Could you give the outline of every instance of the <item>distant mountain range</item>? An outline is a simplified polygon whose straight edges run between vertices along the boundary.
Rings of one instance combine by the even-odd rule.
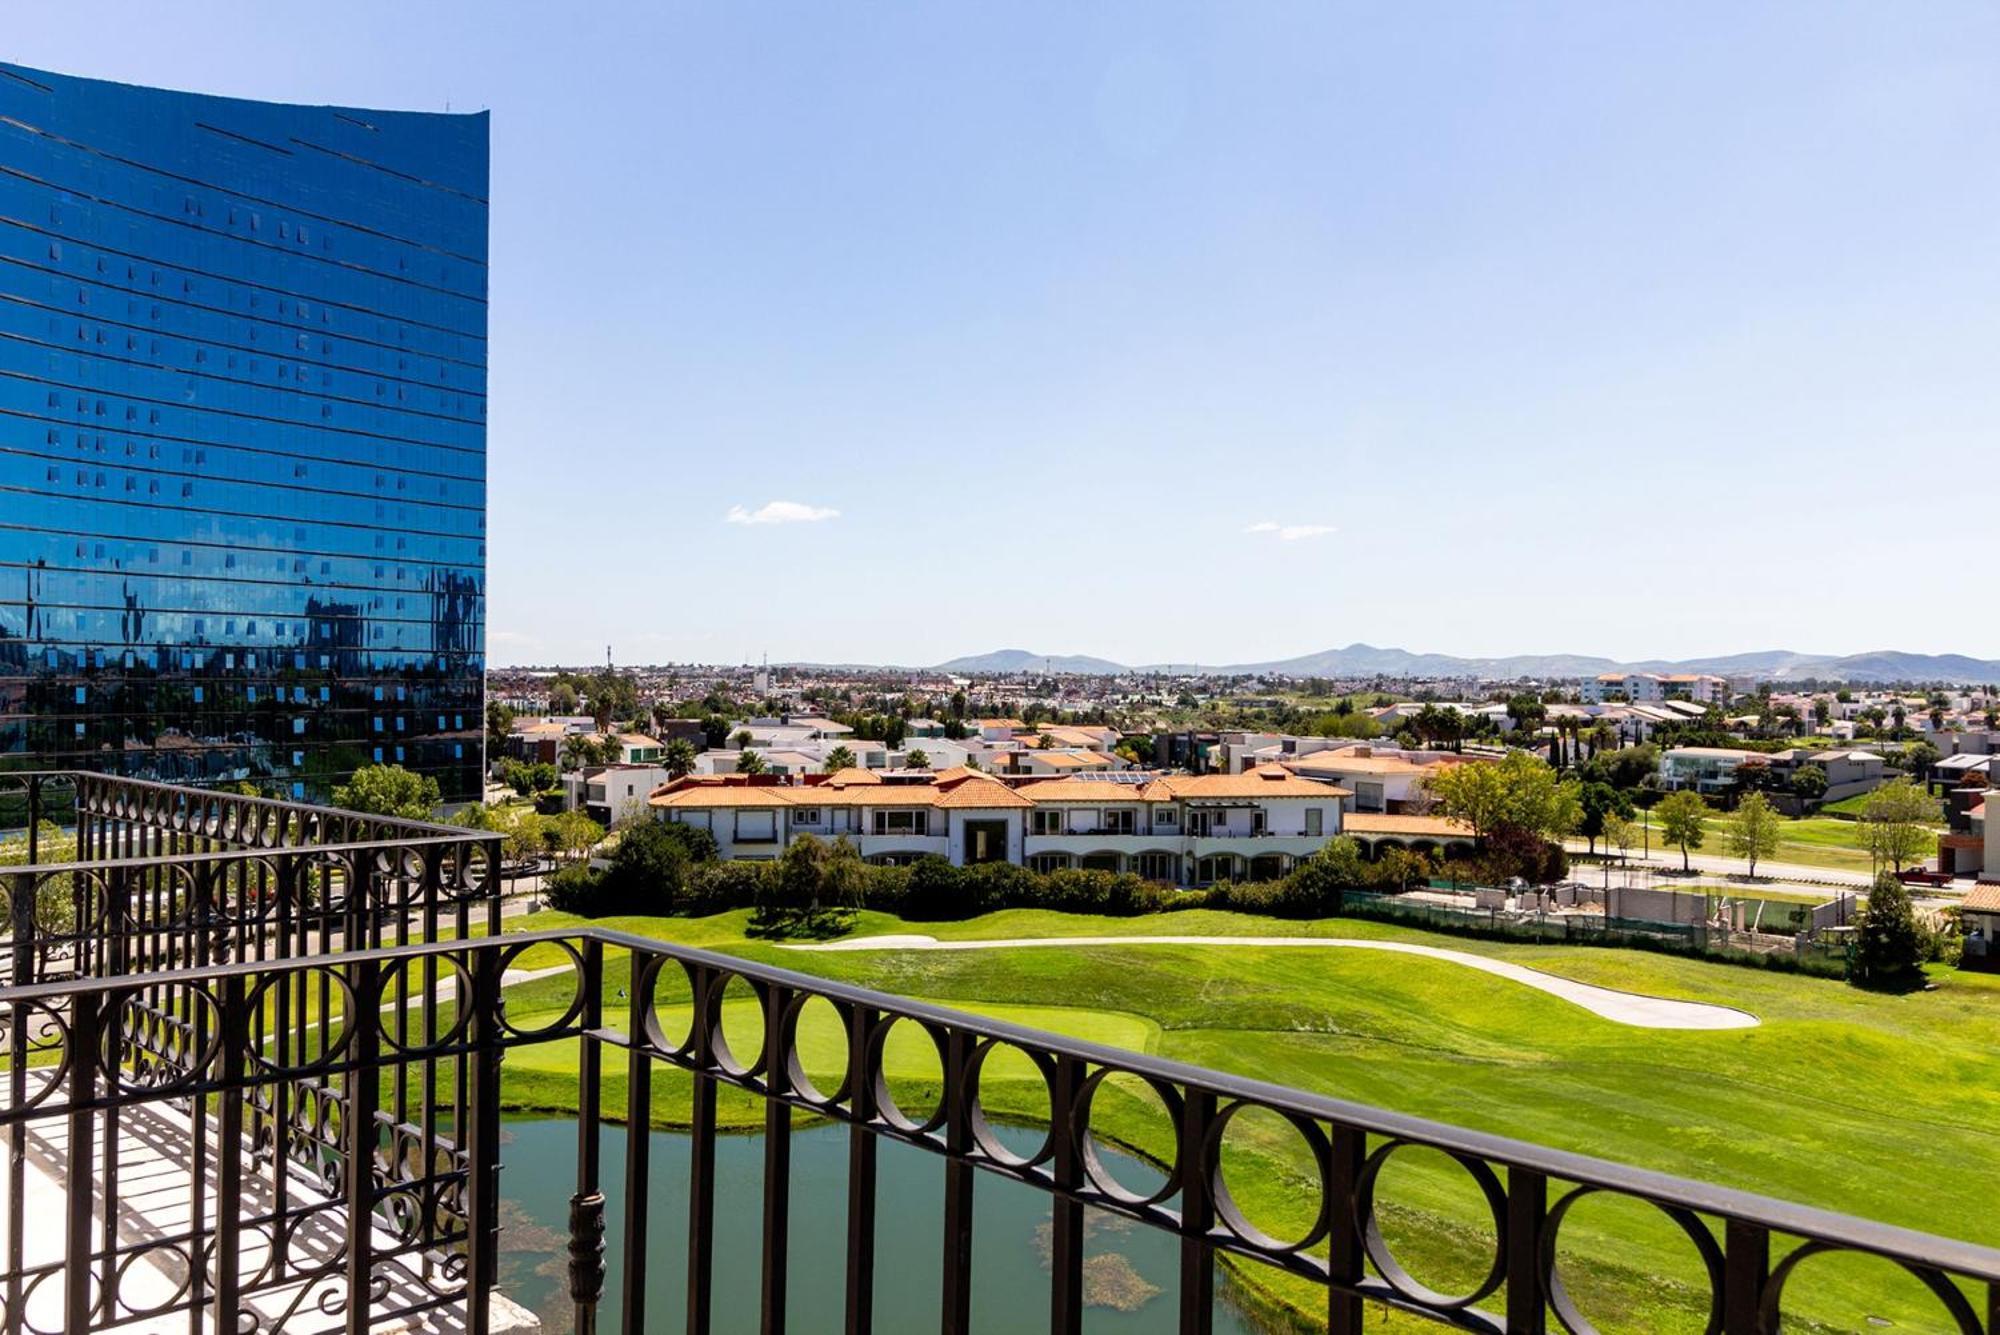
[[[956,659],[937,666],[939,670],[963,673],[1004,673],[1045,672],[1079,674],[1120,674],[1133,670],[1127,666],[1105,659],[1082,655],[1045,655],[1019,649],[1002,649],[983,654]]]
[[[1586,677],[1617,671],[1757,676],[1781,681],[1814,678],[1862,682],[1923,681],[2000,684],[2000,660],[1983,660],[1961,655],[1936,655],[1887,650],[1840,656],[1772,650],[1708,658],[1622,662],[1598,656],[1563,654],[1476,658],[1384,648],[1358,643],[1290,659],[1226,665],[1159,664],[1130,666],[1087,655],[1045,655],[1015,648],[962,657],[937,665],[939,671],[986,674],[1036,672],[1092,674],[1163,671],[1303,677],[1475,677],[1500,680]]]

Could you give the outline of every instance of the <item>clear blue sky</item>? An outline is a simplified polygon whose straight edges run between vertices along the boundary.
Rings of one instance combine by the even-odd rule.
[[[1889,646],[2000,657],[2000,164],[2000,10],[1989,4],[964,4],[138,3],[6,0],[5,58],[79,74],[281,100],[493,112],[490,657],[501,662],[702,659],[933,661],[1002,645],[1139,660],[1251,661],[1362,640],[1444,652],[1581,651],[1642,658],[1782,647],[1837,653]]]

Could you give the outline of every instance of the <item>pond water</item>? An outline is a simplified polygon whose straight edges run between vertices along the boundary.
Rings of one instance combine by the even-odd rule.
[[[540,1314],[550,1335],[570,1329],[567,1281],[568,1200],[574,1189],[576,1127],[569,1119],[510,1120],[502,1181],[501,1290]],[[943,1159],[928,1152],[885,1140],[879,1151],[875,1329],[889,1335],[938,1329],[943,1206]],[[843,1317],[848,1132],[842,1127],[824,1124],[795,1131],[792,1148],[789,1329],[799,1335],[835,1335]],[[973,1328],[984,1335],[1028,1335],[1049,1329],[1048,1195],[982,1172],[975,1184]],[[1103,1335],[1172,1331],[1177,1325],[1178,1245],[1171,1235],[1093,1211],[1087,1217],[1085,1330]],[[750,1335],[758,1326],[763,1137],[721,1136],[716,1153],[714,1335]],[[653,1198],[646,1262],[649,1327],[678,1330],[684,1314],[689,1137],[657,1131],[651,1136]],[[623,1265],[618,1242],[624,1167],[624,1129],[607,1125],[602,1136],[602,1177],[607,1197],[607,1283],[598,1323],[615,1330]],[[1255,1335],[1255,1326],[1219,1299],[1214,1323],[1217,1335]],[[1106,1153],[1123,1182],[1141,1180],[1150,1169]],[[1017,1151],[1030,1152],[1039,1139],[1035,1134],[1005,1128],[1000,1135]]]

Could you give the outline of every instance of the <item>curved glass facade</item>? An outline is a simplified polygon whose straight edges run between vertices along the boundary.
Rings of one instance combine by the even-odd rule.
[[[92,769],[194,784],[249,780],[281,795],[320,796],[360,765],[379,760],[434,774],[448,800],[479,796],[483,736],[488,118],[263,104],[83,80],[0,64],[0,767]]]

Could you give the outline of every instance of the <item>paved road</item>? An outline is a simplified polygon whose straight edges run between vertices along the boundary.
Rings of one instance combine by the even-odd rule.
[[[1831,886],[1866,888],[1872,881],[1871,873],[1803,864],[1759,860],[1758,879],[1764,881],[1792,883],[1809,890]],[[1748,865],[1742,858],[1698,853],[1690,854],[1688,862],[1695,871],[1712,875],[1743,876]],[[1679,850],[1660,851],[1656,846],[1650,862],[1635,852],[1625,864],[1632,868],[1679,872],[1683,866]],[[1577,879],[1589,882],[1594,868],[1578,867],[1575,872]],[[1570,840],[1569,849],[1573,854],[1587,850],[1585,841]]]
[[[1623,992],[1566,979],[1502,960],[1461,951],[1401,942],[1304,937],[1231,937],[1155,935],[1091,936],[940,941],[929,936],[898,934],[850,939],[823,943],[786,945],[785,949],[816,952],[892,951],[955,951],[1090,946],[1176,945],[1364,949],[1422,956],[1468,967],[1548,993],[1618,1023],[1650,1029],[1723,1030],[1756,1027],[1760,1021],[1747,1012],[1719,1005],[1673,1000]]]

